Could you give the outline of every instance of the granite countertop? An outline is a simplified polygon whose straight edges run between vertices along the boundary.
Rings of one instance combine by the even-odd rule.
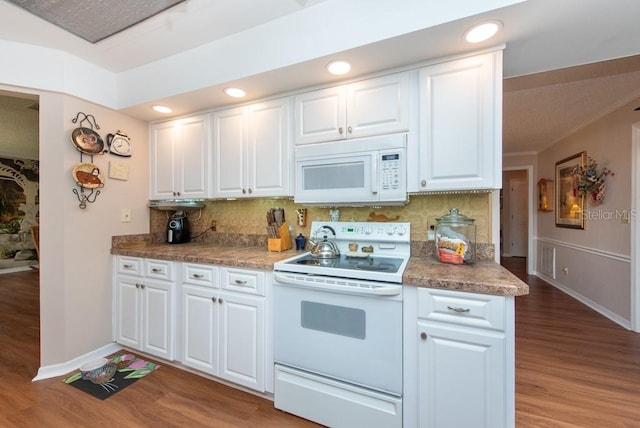
[[[437,288],[486,294],[513,296],[521,296],[529,293],[529,286],[495,261],[480,261],[474,264],[466,265],[457,265],[442,263],[431,257],[411,257],[403,276],[404,283],[420,287]]]
[[[481,261],[471,265],[456,265],[441,263],[431,257],[411,257],[403,276],[404,285],[433,288],[440,288],[485,294],[519,296],[528,294],[528,285],[494,261]],[[296,255],[300,251],[290,250],[279,252],[268,252],[264,246],[245,246],[202,243],[173,244],[138,242],[118,243],[112,247],[111,253],[126,256],[185,262],[222,265],[249,269],[272,270],[274,263]]]
[[[112,247],[111,253],[119,255],[185,262],[221,265],[251,269],[268,270],[273,270],[274,263],[293,256],[298,253],[294,250],[288,250],[280,252],[268,252],[265,247],[247,246],[217,245],[198,243],[187,243],[183,244],[149,244],[119,247]]]

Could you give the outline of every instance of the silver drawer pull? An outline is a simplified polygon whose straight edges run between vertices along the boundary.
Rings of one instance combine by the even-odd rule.
[[[123,267],[125,269],[132,269],[134,266],[130,264],[124,264]]]
[[[204,277],[204,275],[200,274],[193,274],[192,277],[196,279],[199,279]]]
[[[459,313],[463,313],[470,312],[470,310],[469,308],[465,309],[466,308],[457,307],[447,306],[448,309],[455,312]]]
[[[236,284],[241,285],[246,285],[247,283],[247,281],[246,280],[242,280],[236,279],[235,282]]]
[[[153,268],[150,270],[154,273],[162,273],[163,271],[162,269],[158,268]]]

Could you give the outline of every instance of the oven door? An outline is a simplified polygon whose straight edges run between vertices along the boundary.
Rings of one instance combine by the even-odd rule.
[[[402,392],[402,301],[396,297],[370,296],[345,294],[276,282],[274,289],[274,303],[275,359],[277,363],[304,370],[380,391],[401,396]]]

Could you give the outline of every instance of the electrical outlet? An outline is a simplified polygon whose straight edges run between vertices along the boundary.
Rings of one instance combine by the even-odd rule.
[[[569,271],[568,267],[564,266],[566,267],[563,267],[563,273],[565,276],[568,275]]]
[[[126,223],[131,222],[131,209],[127,208],[122,208],[121,211],[121,222]]]

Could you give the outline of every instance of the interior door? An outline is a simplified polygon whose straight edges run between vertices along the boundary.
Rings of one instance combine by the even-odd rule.
[[[528,204],[527,199],[528,195],[527,184],[527,179],[518,178],[509,180],[510,197],[509,200],[509,209],[510,213],[509,226],[510,230],[509,235],[510,240],[509,245],[509,253],[511,257],[527,257],[528,227]]]

